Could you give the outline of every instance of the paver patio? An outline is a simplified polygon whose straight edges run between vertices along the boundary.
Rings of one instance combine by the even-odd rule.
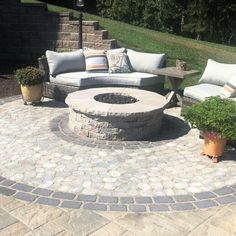
[[[144,213],[140,214],[119,212],[104,212],[81,210],[68,210],[68,209],[29,203],[17,200],[13,198],[0,195],[0,236],[19,235],[29,236],[33,235],[48,236],[54,235],[65,236],[87,235],[100,236],[116,235],[129,236],[154,236],[158,235],[163,236],[185,235],[198,236],[202,235],[211,236],[215,235],[226,236],[231,236],[236,235],[236,204],[213,208],[205,210],[198,210],[185,212],[159,213]]]
[[[64,104],[46,99],[41,106],[24,106],[19,96],[0,100],[0,142],[1,146],[0,153],[0,235],[73,235],[202,235],[234,235],[236,222],[235,204],[236,200],[236,151],[232,148],[228,148],[218,164],[213,164],[208,158],[199,156],[202,142],[198,137],[198,131],[189,129],[179,116],[180,108],[172,108],[167,110],[160,136],[151,141],[137,142],[113,142],[89,140],[76,137],[67,127],[68,109]]]

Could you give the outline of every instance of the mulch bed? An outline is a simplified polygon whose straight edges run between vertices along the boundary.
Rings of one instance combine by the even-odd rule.
[[[20,86],[18,82],[14,77],[14,75],[0,75],[0,98],[12,96],[20,94]]]

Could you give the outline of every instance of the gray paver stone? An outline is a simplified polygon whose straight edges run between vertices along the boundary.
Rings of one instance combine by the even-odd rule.
[[[65,199],[69,200],[73,200],[74,199],[76,195],[71,193],[61,192],[55,192],[52,196],[56,198]]]
[[[46,189],[41,188],[37,188],[32,192],[35,194],[42,195],[43,196],[47,196],[51,195],[51,194],[53,191]]]
[[[194,204],[199,208],[208,208],[216,206],[218,206],[218,205],[215,201],[211,200],[205,200],[201,201],[194,202]]]
[[[145,205],[141,205],[133,204],[134,205],[129,205],[129,210],[133,212],[146,212],[147,210]]]
[[[139,204],[145,204],[152,203],[152,198],[150,197],[135,197],[135,202]]]
[[[35,188],[26,184],[18,183],[17,183],[11,187],[14,189],[19,190],[25,192],[30,192]]]
[[[113,211],[122,211],[126,212],[127,210],[127,206],[126,205],[116,204],[114,205],[110,205],[110,210]]]
[[[45,205],[48,205],[55,206],[59,205],[60,201],[61,200],[49,198],[44,197],[40,197],[36,202],[37,203]]]
[[[236,189],[236,184],[235,184],[229,187],[233,188],[235,191]]]
[[[93,203],[88,203],[84,204],[83,208],[88,210],[92,210],[105,211],[107,210],[107,205],[103,204]]]
[[[199,192],[201,193],[196,193],[195,192],[194,197],[200,200],[202,200],[211,198],[215,198],[218,196],[211,192]]]
[[[16,191],[5,187],[1,187],[0,185],[0,194],[2,194],[6,196],[10,196],[14,194],[15,194]]]
[[[95,195],[82,195],[82,194],[78,196],[77,200],[79,201],[92,202],[96,202],[97,196]]]
[[[170,205],[173,210],[180,211],[190,210],[194,210],[195,208],[192,203],[176,203],[174,204],[170,204]]]
[[[234,190],[232,188],[228,187],[224,187],[220,188],[216,190],[214,190],[215,193],[219,195],[225,195],[229,194],[234,193]]]
[[[178,195],[174,196],[174,197],[177,202],[185,202],[194,201],[196,200],[192,197],[194,196],[188,195]]]
[[[215,199],[218,203],[223,204],[227,204],[236,202],[236,197],[230,195],[228,196],[220,197],[216,199]]]
[[[174,197],[166,196],[155,196],[157,197],[153,197],[154,201],[157,203],[174,203],[175,202],[173,198]]]
[[[13,196],[16,198],[22,200],[31,202],[35,200],[37,197],[38,196],[28,193],[22,192],[18,192]]]
[[[118,197],[108,196],[100,196],[99,198],[99,202],[106,203],[118,203]]]
[[[132,197],[120,197],[120,202],[123,204],[133,204],[134,202],[134,198]]]
[[[154,204],[149,206],[150,211],[154,212],[165,211],[170,211],[170,208],[169,210],[168,205],[162,204]]]
[[[0,177],[0,181],[1,183],[4,179],[5,181],[5,178],[1,176]]]
[[[69,208],[78,209],[81,207],[82,203],[77,201],[63,201],[61,205],[61,207],[65,208]]]
[[[4,181],[0,183],[2,186],[11,186],[16,183],[14,182],[16,181],[6,180],[8,179],[4,180]]]

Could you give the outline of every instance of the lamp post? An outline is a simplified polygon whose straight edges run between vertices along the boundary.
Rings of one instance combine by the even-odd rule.
[[[83,16],[82,12],[80,12],[79,17],[79,48],[82,49],[83,45],[82,40],[83,42],[82,33],[82,24]],[[74,0],[74,5],[76,9],[79,8],[85,7],[84,6],[84,0]]]

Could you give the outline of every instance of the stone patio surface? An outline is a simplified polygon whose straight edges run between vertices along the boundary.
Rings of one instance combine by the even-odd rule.
[[[73,209],[60,208],[29,203],[17,200],[11,197],[0,195],[0,236],[6,236],[10,235],[17,236],[78,236],[133,236],[194,236],[232,236],[236,235],[236,204],[220,207],[208,209],[183,212],[137,214],[124,212],[110,212],[92,211]]]
[[[189,210],[212,207],[235,202],[236,182],[236,173],[235,150],[229,147],[218,164],[213,164],[210,159],[199,155],[203,141],[198,138],[199,134],[197,130],[189,130],[188,126],[179,117],[180,108],[173,108],[166,110],[166,117],[163,123],[163,130],[157,139],[141,142],[125,142],[121,141],[111,142],[82,139],[74,135],[68,128],[68,109],[64,103],[46,100],[39,106],[24,106],[20,98],[1,99],[0,122],[0,143],[1,147],[0,152],[0,193],[7,195],[13,195],[19,199],[49,205],[97,210],[126,211],[136,212],[157,211],[174,211]]]

